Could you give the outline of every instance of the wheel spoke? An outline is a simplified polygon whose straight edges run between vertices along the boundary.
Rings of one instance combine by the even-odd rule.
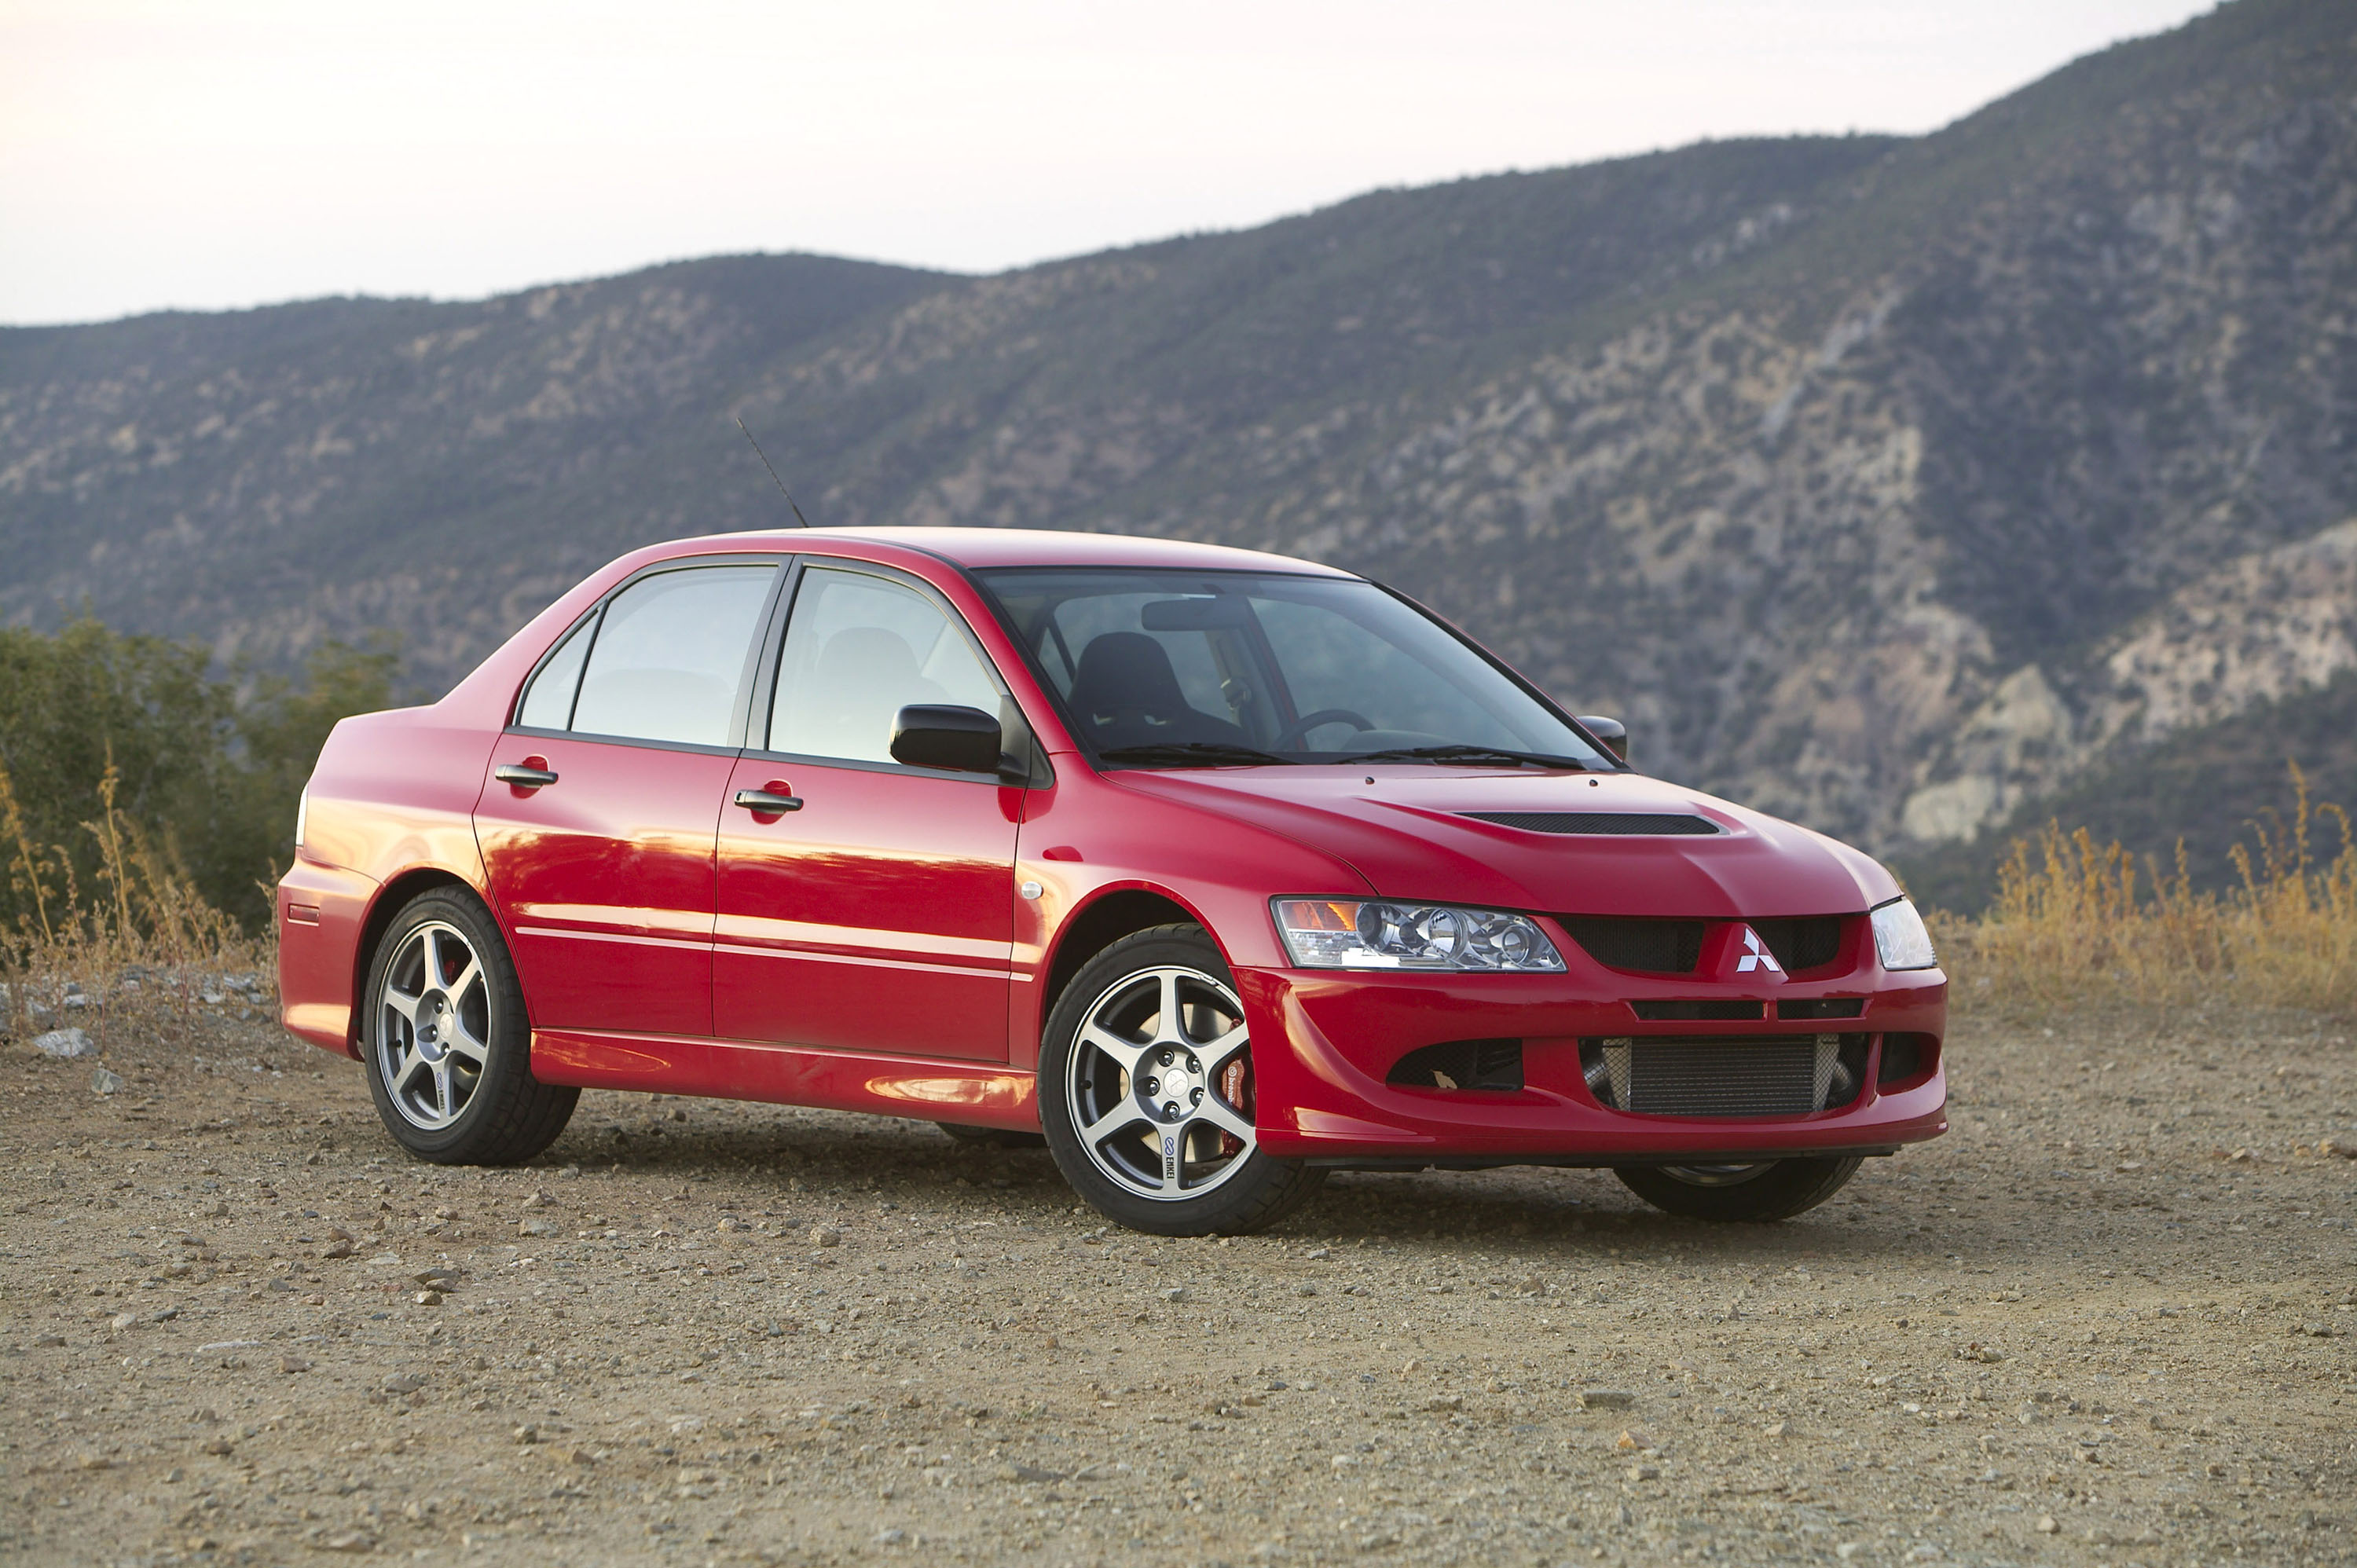
[[[423,999],[421,995],[404,993],[387,983],[382,996],[386,1005],[414,1027],[417,1007]]]
[[[1158,1013],[1155,1033],[1155,1044],[1187,1043],[1183,1009],[1178,988],[1180,976],[1176,971],[1165,971],[1158,977]]]
[[[1240,1140],[1249,1147],[1255,1142],[1256,1133],[1253,1123],[1214,1093],[1208,1093],[1189,1121],[1205,1122]]]
[[[449,1064],[447,1058],[433,1064],[433,1080],[436,1114],[447,1121],[452,1114],[452,1090]]]
[[[1135,1074],[1148,1046],[1126,1040],[1093,1022],[1083,1026],[1079,1035],[1080,1042],[1111,1058],[1126,1073]]]
[[[1107,1139],[1132,1125],[1151,1123],[1133,1101],[1125,1098],[1120,1103],[1082,1130],[1081,1135],[1086,1145],[1092,1149],[1098,1147]]]
[[[1206,1078],[1215,1080],[1230,1060],[1249,1045],[1248,1027],[1240,1022],[1236,1026],[1197,1049]]]
[[[476,1035],[462,1010],[454,1008],[447,1015],[444,1042],[448,1050],[469,1060],[479,1069],[486,1065],[490,1049],[489,1043]]]
[[[479,961],[468,951],[466,963],[460,974],[445,988],[451,999],[454,1007],[461,1004],[469,989],[482,979],[483,973]]]
[[[438,932],[429,925],[419,932],[421,961],[424,972],[421,992],[441,988],[442,973]]]
[[[425,1065],[425,1060],[414,1048],[404,1047],[393,1070],[388,1075],[387,1088],[396,1098],[407,1092],[410,1082],[420,1068]]]

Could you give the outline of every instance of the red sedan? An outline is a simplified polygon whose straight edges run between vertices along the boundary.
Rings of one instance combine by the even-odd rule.
[[[1476,643],[1403,596],[1351,574],[1273,555],[1164,541],[1001,531],[899,529],[742,534],[676,542],[630,553],[567,593],[436,704],[345,720],[328,743],[305,794],[297,861],[277,890],[285,1026],[361,1063],[388,1132],[419,1158],[448,1163],[522,1162],[559,1136],[583,1086],[735,1098],[928,1118],[968,1137],[1043,1136],[1072,1187],[1117,1222],[1166,1235],[1248,1230],[1292,1211],[1330,1170],[1523,1164],[1608,1166],[1646,1201],[1696,1218],[1781,1219],[1823,1202],[1870,1156],[1944,1131],[1944,984],[1921,918],[1876,860],[1819,834],[1630,769],[1617,724],[1574,718]]]

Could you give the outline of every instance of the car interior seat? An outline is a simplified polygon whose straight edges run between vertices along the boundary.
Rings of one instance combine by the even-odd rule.
[[[1185,698],[1166,650],[1155,638],[1141,632],[1118,631],[1098,634],[1083,649],[1067,703],[1090,740],[1100,749],[1161,743],[1202,743],[1251,744],[1242,727],[1193,708]]]

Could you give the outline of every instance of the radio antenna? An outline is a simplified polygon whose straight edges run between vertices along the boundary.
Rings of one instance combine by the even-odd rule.
[[[788,502],[797,520],[798,525],[805,529],[810,526],[774,467],[769,460],[743,420],[740,416],[737,422],[759,459]]]

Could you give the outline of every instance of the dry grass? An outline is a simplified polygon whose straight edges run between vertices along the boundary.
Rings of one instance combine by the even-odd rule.
[[[1962,1003],[1989,999],[2037,1010],[2064,1009],[2092,1001],[2182,1004],[2213,1001],[2337,1013],[2357,1010],[2357,842],[2348,812],[2335,805],[2310,806],[2306,779],[2292,767],[2298,805],[2289,823],[2274,817],[2252,824],[2253,842],[2232,850],[2241,884],[2223,892],[2196,891],[2190,883],[2181,840],[2173,868],[2138,865],[2118,843],[2098,844],[2084,828],[2068,834],[2052,822],[2035,840],[2016,841],[1994,905],[1978,919],[1942,917],[1936,933]],[[2316,854],[2310,841],[2327,822],[2339,843],[2330,861]]]
[[[82,1026],[103,1052],[109,1031],[135,1021],[146,1028],[186,1028],[209,993],[219,1001],[222,981],[234,976],[267,989],[274,974],[274,956],[266,940],[256,940],[199,895],[170,850],[123,817],[116,806],[119,775],[110,760],[99,787],[99,816],[80,825],[97,845],[97,887],[80,887],[67,846],[35,843],[5,766],[0,768],[0,853],[6,856],[9,883],[26,911],[13,930],[0,929],[0,1032],[22,1037],[54,1027]]]

